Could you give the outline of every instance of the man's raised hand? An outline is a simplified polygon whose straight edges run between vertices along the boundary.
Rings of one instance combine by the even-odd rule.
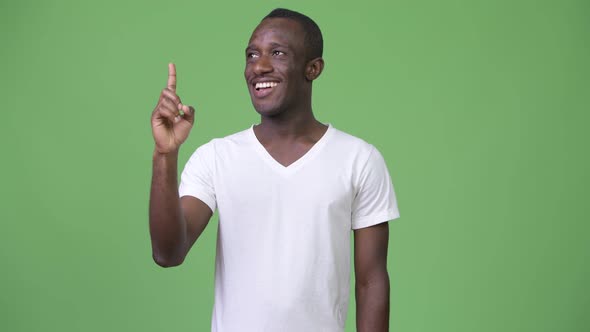
[[[153,137],[154,135],[156,153],[164,153],[177,152],[181,144],[185,141],[189,134],[194,122],[194,109],[192,106],[184,105],[176,93],[176,69],[174,64],[170,63],[168,67],[169,72],[168,77],[167,87],[162,90],[159,100],[152,114],[151,120]]]

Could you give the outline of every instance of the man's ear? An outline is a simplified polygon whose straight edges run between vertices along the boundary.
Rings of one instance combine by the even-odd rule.
[[[306,68],[305,76],[308,81],[312,81],[316,79],[322,73],[324,66],[324,62],[323,58],[319,57],[314,59],[313,59],[308,62]]]

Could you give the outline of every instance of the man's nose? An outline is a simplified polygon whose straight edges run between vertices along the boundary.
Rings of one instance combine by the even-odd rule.
[[[272,72],[273,70],[272,64],[269,57],[265,55],[261,55],[255,63],[253,69],[255,74],[258,75],[262,75],[266,73]]]

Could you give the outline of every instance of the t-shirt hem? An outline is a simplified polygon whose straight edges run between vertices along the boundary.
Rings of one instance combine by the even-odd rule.
[[[399,218],[400,216],[399,212],[394,209],[389,210],[385,211],[366,216],[356,218],[352,223],[352,229],[358,229],[367,227]]]

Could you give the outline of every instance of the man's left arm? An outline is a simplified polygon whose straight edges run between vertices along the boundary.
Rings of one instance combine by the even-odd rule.
[[[388,222],[383,222],[372,226],[354,230],[354,260],[355,274],[356,322],[357,332],[384,332],[389,331],[390,283],[387,269],[388,231]]]

